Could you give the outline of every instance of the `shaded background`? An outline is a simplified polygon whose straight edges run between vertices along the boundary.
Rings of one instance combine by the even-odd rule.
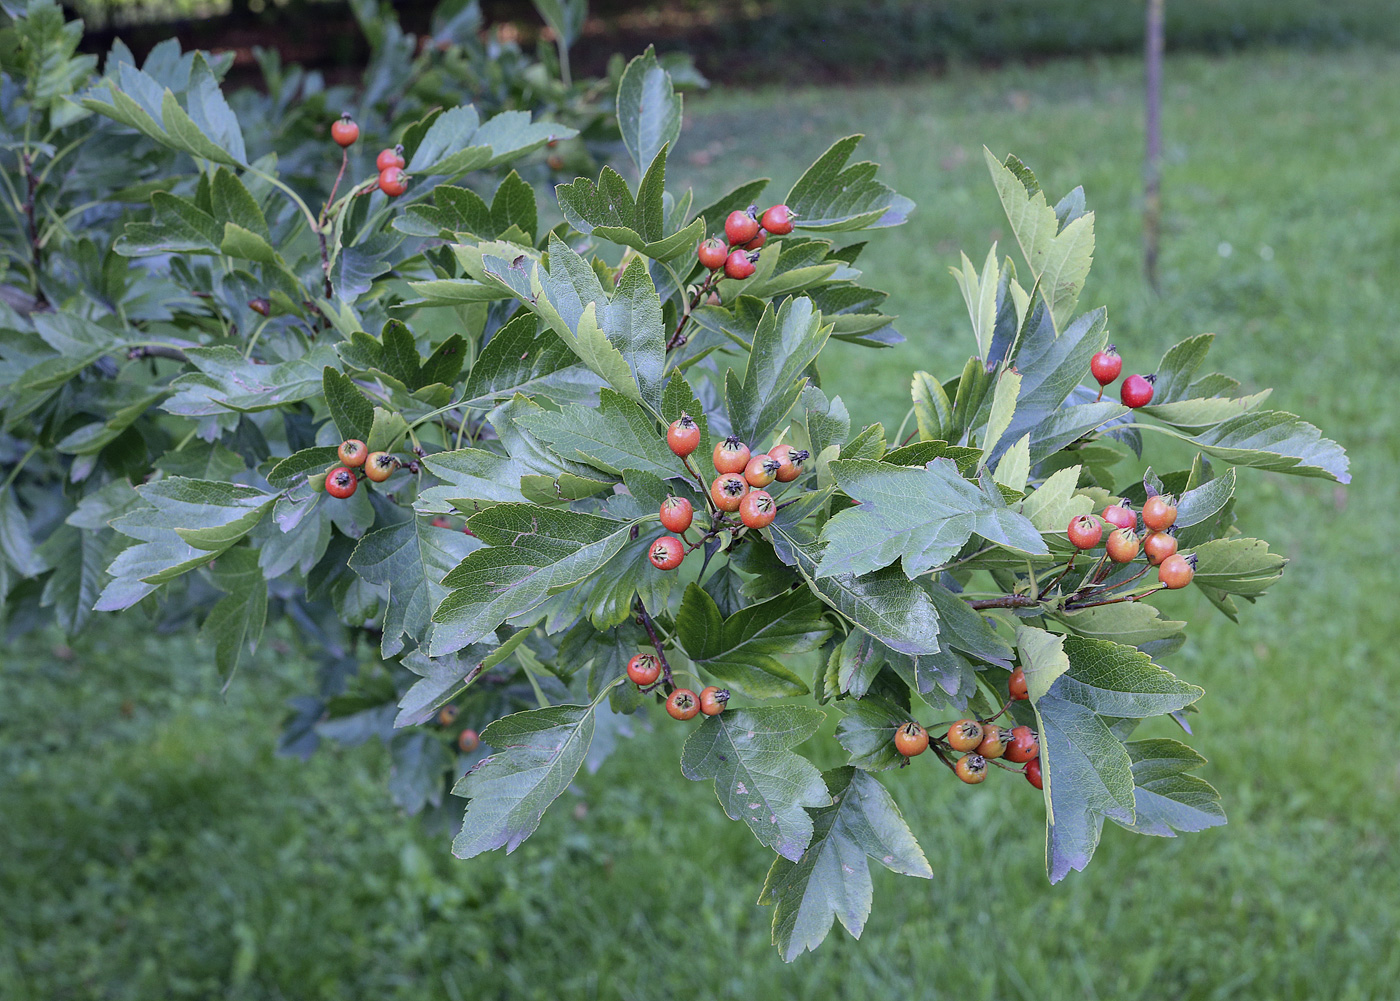
[[[935,868],[928,883],[874,871],[875,909],[860,943],[837,928],[818,953],[785,967],[767,942],[771,911],[753,904],[771,856],[724,816],[708,785],[685,782],[674,764],[685,732],[654,712],[594,775],[583,774],[516,854],[454,861],[445,834],[396,815],[383,792],[388,758],[378,745],[319,753],[308,765],[272,756],[285,699],[303,689],[310,667],[288,656],[275,631],[224,697],[209,657],[191,639],[152,636],[137,614],[105,621],[69,648],[50,634],[6,645],[0,664],[0,998],[625,998],[811,996],[958,998],[1394,998],[1400,978],[1400,867],[1395,866],[1400,770],[1387,738],[1398,710],[1394,474],[1400,450],[1394,281],[1400,270],[1400,55],[1388,3],[1168,2],[1165,205],[1160,297],[1140,278],[1141,62],[1128,52],[1141,43],[1139,5],[1068,0],[799,5],[713,6],[756,17],[717,28],[699,6],[675,5],[652,16],[704,22],[667,43],[692,50],[717,86],[686,101],[686,127],[671,170],[702,200],[755,173],[772,175],[775,200],[834,137],[865,131],[862,149],[919,208],[907,226],[874,235],[861,262],[908,342],[880,353],[836,344],[825,353],[825,388],[846,398],[858,424],[903,418],[911,368],[950,376],[974,348],[949,265],[1009,238],[980,150],[1023,156],[1054,199],[1081,182],[1097,215],[1097,262],[1081,302],[1104,305],[1128,370],[1149,371],[1169,344],[1206,329],[1219,335],[1210,361],[1349,446],[1353,486],[1241,471],[1241,531],[1266,538],[1292,561],[1283,580],[1233,626],[1193,592],[1161,597],[1164,612],[1194,622],[1187,646],[1166,666],[1206,690],[1192,743],[1212,761],[1200,773],[1222,791],[1230,825],[1168,842],[1107,828],[1093,865],[1051,889],[1044,878],[1042,801],[1020,780],[957,789],[934,767],[884,777]],[[613,41],[647,11],[621,3],[576,50],[585,61],[641,45]],[[812,85],[864,75],[892,47],[888,78],[856,87]],[[1157,469],[1184,466],[1190,454],[1153,445]],[[819,737],[812,753],[822,768],[839,763],[838,746]],[[354,72],[352,47],[327,62]]]

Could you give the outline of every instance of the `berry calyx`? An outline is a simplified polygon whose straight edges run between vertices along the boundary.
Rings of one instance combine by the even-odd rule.
[[[337,450],[338,458],[343,465],[350,468],[357,468],[364,465],[368,454],[367,447],[363,441],[356,439],[348,439],[341,442]]]
[[[986,779],[988,770],[987,759],[981,755],[976,753],[970,753],[957,760],[954,769],[957,777],[967,784],[979,784]]]
[[[775,478],[780,482],[790,482],[798,478],[803,472],[802,464],[811,456],[809,451],[797,449],[787,444],[778,444],[768,451],[769,456],[779,463]]]
[[[1011,738],[1011,731],[993,724],[986,724],[983,728],[983,738],[975,750],[984,757],[990,759],[997,759],[1002,757]]]
[[[625,667],[629,680],[641,687],[649,686],[657,681],[661,673],[661,667],[658,659],[654,654],[644,653],[633,656]]]
[[[1026,763],[1023,769],[1023,772],[1028,782],[1034,787],[1039,790],[1043,789],[1042,769],[1040,759],[1036,758]]]
[[[699,693],[699,707],[701,712],[708,716],[716,716],[723,712],[730,697],[729,691],[725,689],[720,689],[715,686],[707,686]]]
[[[1170,497],[1160,494],[1156,494],[1146,500],[1143,505],[1142,512],[1143,523],[1148,529],[1160,532],[1165,531],[1173,526],[1177,519],[1177,509]]]
[[[1115,345],[1110,344],[1105,350],[1094,354],[1091,359],[1091,374],[1101,386],[1105,386],[1116,380],[1122,371],[1122,357],[1117,353]]]
[[[724,473],[717,477],[711,484],[711,499],[720,511],[731,513],[738,510],[744,497],[748,492],[749,486],[744,477],[736,473]]]
[[[754,239],[759,233],[760,225],[753,213],[753,207],[747,210],[736,210],[730,213],[725,222],[725,235],[730,245],[738,247]]]
[[[1034,732],[1027,726],[1018,726],[1012,729],[1012,737],[1005,751],[1005,759],[1015,763],[1025,763],[1037,757],[1039,752],[1038,739]]]
[[[1138,536],[1131,529],[1119,528],[1110,533],[1105,543],[1107,555],[1113,563],[1124,564],[1134,561],[1142,547]]]
[[[358,485],[358,480],[355,474],[351,469],[342,466],[332,469],[325,477],[325,489],[327,493],[336,498],[343,499],[353,495]]]
[[[461,712],[457,705],[449,703],[441,707],[437,715],[437,721],[439,725],[444,727],[451,726],[456,720]]]
[[[374,482],[382,482],[388,479],[390,475],[400,467],[400,461],[392,455],[383,451],[370,453],[366,458],[364,464],[366,476]]]
[[[768,492],[761,489],[754,489],[747,493],[740,502],[739,513],[744,524],[751,529],[763,529],[773,522],[776,514],[776,504]]]
[[[671,496],[662,502],[660,509],[660,520],[663,526],[673,533],[682,534],[691,526],[693,519],[693,506],[688,499]]]
[[[1097,518],[1091,515],[1082,515],[1072,519],[1069,524],[1067,530],[1069,540],[1078,550],[1086,550],[1094,548],[1099,542],[1102,536],[1103,529],[1102,522]]]
[[[385,195],[390,198],[398,197],[406,191],[407,183],[407,176],[401,168],[391,167],[380,172],[378,186]]]
[[[1009,695],[1012,700],[1022,701],[1029,699],[1027,681],[1023,669],[1018,667],[1011,672],[1008,682]]]
[[[390,168],[406,168],[406,161],[403,155],[403,148],[401,144],[393,148],[385,148],[378,155],[376,159],[376,169],[381,172]]]
[[[1169,533],[1165,532],[1150,532],[1142,544],[1149,563],[1154,566],[1159,566],[1176,553],[1178,546],[1177,538]]]
[[[1126,500],[1122,502],[1105,507],[1101,515],[1103,519],[1118,528],[1129,529],[1135,529],[1137,524],[1137,517],[1127,505]]]
[[[741,249],[736,249],[727,256],[724,266],[724,272],[726,277],[738,280],[743,280],[753,275],[756,270],[754,263],[758,256],[757,252],[752,252]]]
[[[745,480],[753,487],[760,488],[768,486],[776,479],[776,475],[780,467],[780,462],[767,454],[752,456],[744,471]]]
[[[1129,408],[1137,408],[1145,406],[1151,402],[1154,390],[1155,375],[1144,376],[1135,374],[1125,379],[1121,387],[1120,396],[1122,403]]]
[[[716,444],[713,455],[713,462],[717,472],[722,473],[743,473],[750,459],[750,448],[736,436],[731,436]]]
[[[343,148],[351,145],[359,138],[359,128],[347,111],[340,119],[333,123],[330,130],[332,139]]]
[[[695,693],[689,689],[679,688],[672,692],[666,702],[666,709],[669,715],[678,720],[684,721],[694,718],[700,711],[700,705],[699,700]]]
[[[764,230],[776,236],[787,235],[793,231],[795,215],[784,203],[767,208],[763,213],[760,219],[760,224]]]
[[[662,536],[655,540],[650,549],[649,554],[650,562],[657,568],[661,570],[672,570],[680,566],[683,561],[685,554],[684,544],[680,540],[672,536]]]
[[[670,424],[667,433],[667,443],[673,453],[682,458],[687,457],[695,451],[700,442],[701,433],[698,424],[687,414],[683,413],[680,418]]]
[[[954,750],[966,752],[975,750],[983,740],[984,732],[983,727],[976,720],[964,719],[953,723],[949,728],[946,739],[948,743]]]
[[[472,753],[478,749],[481,742],[479,736],[475,730],[469,728],[461,731],[458,736],[457,741],[458,749],[462,752],[468,754]]]
[[[1194,557],[1180,554],[1173,554],[1162,562],[1158,569],[1158,579],[1163,586],[1169,589],[1178,589],[1184,587],[1190,583],[1194,577],[1195,561]]]
[[[907,758],[919,755],[925,751],[929,744],[929,738],[927,732],[920,724],[911,720],[901,725],[896,731],[894,739],[895,747],[898,753]]]
[[[697,251],[697,256],[702,266],[711,271],[716,270],[724,266],[728,253],[727,244],[717,237],[712,237],[699,244]]]

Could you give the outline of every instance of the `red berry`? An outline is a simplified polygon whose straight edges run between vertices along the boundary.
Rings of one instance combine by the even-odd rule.
[[[472,753],[478,749],[480,745],[480,738],[476,731],[471,729],[465,729],[458,734],[457,743],[459,750],[467,754]]]
[[[894,739],[895,747],[898,753],[907,758],[919,755],[925,751],[929,744],[929,738],[925,729],[915,721],[908,721],[897,729]]]
[[[1027,781],[1038,790],[1043,790],[1043,785],[1042,772],[1040,759],[1036,758],[1026,763],[1023,769]]]
[[[406,161],[402,154],[404,148],[400,145],[393,148],[386,148],[379,153],[376,160],[376,169],[381,172],[387,169],[395,167],[401,169],[406,167]]]
[[[1027,681],[1023,669],[1018,667],[1011,672],[1008,682],[1008,688],[1011,699],[1020,701],[1029,699]]]
[[[1142,547],[1138,536],[1131,529],[1119,528],[1110,533],[1106,541],[1106,550],[1109,558],[1113,563],[1124,564],[1134,561]]]
[[[775,518],[776,506],[770,494],[763,489],[755,489],[747,493],[741,500],[739,510],[741,519],[746,526],[752,529],[761,529],[767,527]]]
[[[752,240],[759,234],[760,225],[751,210],[736,210],[730,213],[725,222],[725,233],[730,245],[738,247]]]
[[[633,656],[629,661],[626,668],[627,675],[632,682],[642,687],[649,686],[657,681],[661,673],[661,668],[658,658],[652,654],[646,653]]]
[[[1105,386],[1117,379],[1122,369],[1122,358],[1117,352],[1114,345],[1109,345],[1106,350],[1094,354],[1091,360],[1091,373],[1099,384]]]
[[[766,242],[768,233],[760,231],[756,237],[743,245],[742,249],[750,251],[758,251]]]
[[[433,519],[431,523],[432,527],[443,529],[451,529],[452,527],[451,523],[447,517],[439,516]]]
[[[1124,405],[1134,409],[1145,406],[1151,402],[1154,393],[1153,384],[1155,376],[1130,375],[1123,383],[1121,389],[1121,399]]]
[[[737,437],[731,436],[723,441],[716,444],[713,456],[713,462],[717,472],[722,473],[740,473],[744,471],[750,459],[750,448]]]
[[[753,262],[757,259],[757,253],[738,249],[731,252],[726,259],[724,266],[724,272],[726,277],[738,280],[746,279],[754,274],[756,270]]]
[[[1018,726],[1012,729],[1012,738],[1006,749],[1005,756],[1006,760],[1016,763],[1024,763],[1038,757],[1039,750],[1037,736],[1028,726]]]
[[[1102,522],[1097,518],[1091,515],[1082,515],[1072,519],[1067,529],[1069,540],[1078,550],[1086,550],[1094,548],[1100,541],[1103,529]]]
[[[724,473],[717,477],[711,484],[711,499],[720,511],[731,513],[738,510],[744,497],[748,492],[749,486],[744,477],[736,473]]]
[[[348,147],[358,140],[359,132],[359,126],[351,119],[350,114],[346,113],[331,126],[331,135],[334,141],[341,147]]]
[[[983,728],[983,737],[976,749],[977,753],[988,759],[996,759],[1002,757],[1011,738],[1011,731],[994,724],[986,724]]]
[[[701,433],[697,423],[687,414],[683,414],[669,426],[667,434],[667,443],[673,453],[682,458],[687,457],[695,451],[700,442]]]
[[[437,715],[437,721],[439,725],[444,727],[451,726],[459,716],[460,710],[458,706],[454,704],[448,704],[441,707]]]
[[[1103,510],[1102,515],[1104,520],[1117,527],[1131,530],[1136,528],[1137,518],[1124,501],[1119,504],[1109,505]]]
[[[358,480],[355,474],[351,469],[342,466],[332,469],[327,475],[325,481],[325,488],[327,493],[334,497],[343,499],[353,495],[358,485]]]
[[[1194,576],[1194,557],[1190,557],[1180,554],[1174,554],[1163,560],[1158,569],[1158,578],[1160,583],[1168,589],[1178,589],[1184,587],[1190,583]]]
[[[403,170],[397,167],[391,167],[380,172],[378,184],[381,191],[390,198],[398,197],[405,192],[407,185],[407,178]]]
[[[261,297],[257,297],[248,302],[249,308],[263,317],[270,317],[271,304],[268,299]]]
[[[810,456],[809,451],[796,449],[787,444],[779,444],[770,449],[768,455],[779,463],[775,478],[780,482],[791,482],[799,477],[803,471],[802,465]]]
[[[684,721],[694,718],[700,711],[699,699],[694,692],[688,689],[681,688],[673,691],[666,701],[666,708],[669,715],[678,720]]]
[[[663,570],[672,570],[680,566],[683,561],[685,553],[683,542],[672,536],[663,536],[654,541],[650,549],[649,558],[652,564],[657,568]]]
[[[762,215],[760,221],[762,228],[773,235],[780,236],[790,234],[794,227],[795,216],[785,204],[779,204],[766,209]]]
[[[962,781],[968,784],[979,784],[985,780],[988,770],[987,761],[983,756],[974,752],[965,755],[955,763],[955,772]]]
[[[711,237],[700,244],[697,251],[698,258],[703,267],[712,271],[722,268],[728,255],[726,244],[717,237]]]
[[[367,456],[365,462],[365,472],[367,477],[374,482],[384,482],[400,465],[399,461],[393,456],[383,451],[371,453]]]
[[[765,453],[751,458],[745,469],[744,475],[747,482],[753,487],[760,488],[768,486],[776,479],[776,475],[780,467],[780,462]]]
[[[976,720],[964,719],[953,723],[949,728],[946,739],[948,744],[955,750],[964,752],[973,751],[981,744],[984,734],[983,727]]]
[[[1159,566],[1175,554],[1178,546],[1177,539],[1168,532],[1150,532],[1142,544],[1149,563],[1154,566]]]
[[[700,711],[707,716],[715,716],[723,713],[730,696],[728,690],[720,689],[715,686],[707,686],[699,693],[699,701]]]
[[[368,454],[365,443],[357,439],[346,439],[337,447],[338,456],[342,464],[351,468],[357,468],[364,465]]]
[[[1177,517],[1177,509],[1170,498],[1164,495],[1158,494],[1146,499],[1142,509],[1142,516],[1145,527],[1153,531],[1165,531],[1175,524]]]
[[[679,534],[683,533],[691,526],[693,519],[693,506],[688,499],[671,496],[667,498],[660,507],[660,520],[664,527],[670,531]]]

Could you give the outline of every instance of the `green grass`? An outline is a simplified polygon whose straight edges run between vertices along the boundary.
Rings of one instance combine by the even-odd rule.
[[[1274,52],[1221,61],[1196,58],[1169,61],[1164,295],[1145,290],[1138,268],[1139,68],[1128,62],[1062,64],[852,91],[718,93],[691,101],[677,168],[710,194],[727,178],[771,169],[782,190],[835,136],[866,130],[865,150],[921,208],[905,228],[875,235],[862,262],[876,285],[888,289],[909,343],[887,352],[832,347],[826,387],[846,397],[858,421],[902,419],[911,367],[951,375],[972,349],[961,300],[946,270],[963,246],[977,261],[1006,229],[980,159],[980,144],[1023,155],[1053,194],[1082,181],[1098,217],[1098,261],[1083,303],[1104,304],[1130,369],[1150,369],[1168,344],[1205,329],[1220,334],[1211,360],[1342,440],[1353,452],[1352,488],[1244,471],[1241,529],[1267,538],[1293,561],[1283,580],[1235,626],[1187,593],[1160,603],[1195,622],[1190,642],[1167,666],[1207,688],[1195,740],[1231,814],[1229,826],[1167,842],[1107,828],[1093,865],[1053,889],[1044,881],[1042,806],[1022,781],[957,789],[933,766],[886,777],[936,870],[932,882],[875,873],[875,911],[859,943],[837,928],[819,952],[785,967],[768,944],[769,911],[753,904],[770,856],[674,766],[683,728],[658,724],[577,783],[515,855],[454,862],[444,837],[394,815],[381,791],[386,759],[378,746],[320,755],[308,765],[271,756],[281,701],[298,690],[303,667],[266,650],[222,698],[206,652],[193,643],[106,628],[75,642],[71,661],[50,654],[51,638],[6,649],[0,664],[0,996],[9,1001],[63,998],[620,998],[767,997],[1379,999],[1393,997],[1400,977],[1400,867],[1396,867],[1400,772],[1386,736],[1400,708],[1394,677],[1397,513],[1393,498],[1400,418],[1391,385],[1400,360],[1388,285],[1400,271],[1400,54],[1313,56]]]

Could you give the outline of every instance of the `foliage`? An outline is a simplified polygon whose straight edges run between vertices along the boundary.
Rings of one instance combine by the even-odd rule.
[[[820,705],[739,705],[695,727],[680,760],[686,778],[713,782],[724,809],[779,854],[764,893],[785,959],[819,943],[834,916],[857,935],[870,908],[865,854],[898,871],[927,876],[927,863],[892,798],[865,773],[889,766],[879,735],[923,710],[997,715],[1008,669],[1026,670],[1032,699],[1010,711],[1041,734],[1051,880],[1088,864],[1105,818],[1147,834],[1202,829],[1224,816],[1185,744],[1129,740],[1140,719],[1184,713],[1202,694],[1154,663],[1182,646],[1184,624],[1155,618],[1128,570],[1075,566],[1062,530],[1069,516],[1150,491],[1182,494],[1182,547],[1200,556],[1201,591],[1232,618],[1279,576],[1281,560],[1234,529],[1235,465],[1347,481],[1345,455],[1316,429],[1219,374],[1198,375],[1210,338],[1190,338],[1163,356],[1154,404],[1134,413],[1081,387],[1090,356],[1110,339],[1105,311],[1074,312],[1092,252],[1093,220],[1078,189],[1051,208],[1033,174],[1015,158],[987,161],[1028,272],[996,254],[959,272],[979,350],[955,379],[914,378],[911,436],[853,427],[846,403],[821,391],[817,356],[899,340],[844,235],[901,224],[914,206],[851,158],[860,137],[838,140],[788,191],[799,231],[767,242],[748,281],[708,279],[689,255],[697,239],[758,197],[756,181],[701,209],[664,179],[681,123],[673,78],[649,51],[619,74],[616,115],[637,188],[615,171],[559,188],[563,222],[545,229],[529,183],[502,169],[577,130],[512,109],[485,118],[470,106],[425,112],[399,132],[414,180],[403,202],[387,202],[364,181],[316,215],[271,154],[253,157],[212,63],[198,53],[138,70],[116,52],[95,81],[62,55],[70,31],[38,0],[4,37],[15,50],[61,54],[18,63],[29,71],[5,115],[18,162],[13,259],[28,275],[1,320],[0,404],[14,465],[1,504],[7,622],[17,630],[54,616],[67,629],[139,603],[169,624],[200,622],[228,675],[274,616],[285,616],[324,650],[321,692],[299,702],[284,748],[306,754],[319,739],[390,744],[393,797],[410,813],[440,802],[447,778],[469,802],[454,848],[462,856],[522,843],[590,755],[600,723],[645,701],[622,680],[626,658],[648,647],[663,657],[667,689],[678,674],[721,681],[747,702],[812,691]],[[658,505],[669,494],[704,495],[705,481],[662,444],[664,426],[686,412],[702,422],[702,451],[732,432],[755,445],[787,441],[813,456],[770,528],[750,532],[711,511],[695,555],[676,576],[646,563]],[[36,241],[37,223],[76,198],[81,172],[44,173],[69,148],[88,158],[103,144],[138,149],[149,179],[81,240]],[[317,488],[344,437],[400,454],[408,471],[335,502]],[[1112,467],[1142,450],[1147,431],[1192,445],[1191,467],[1121,483]],[[833,708],[855,770],[822,773],[799,751]],[[423,719],[452,701],[490,748],[457,758]],[[489,202],[469,172],[498,169]]]

